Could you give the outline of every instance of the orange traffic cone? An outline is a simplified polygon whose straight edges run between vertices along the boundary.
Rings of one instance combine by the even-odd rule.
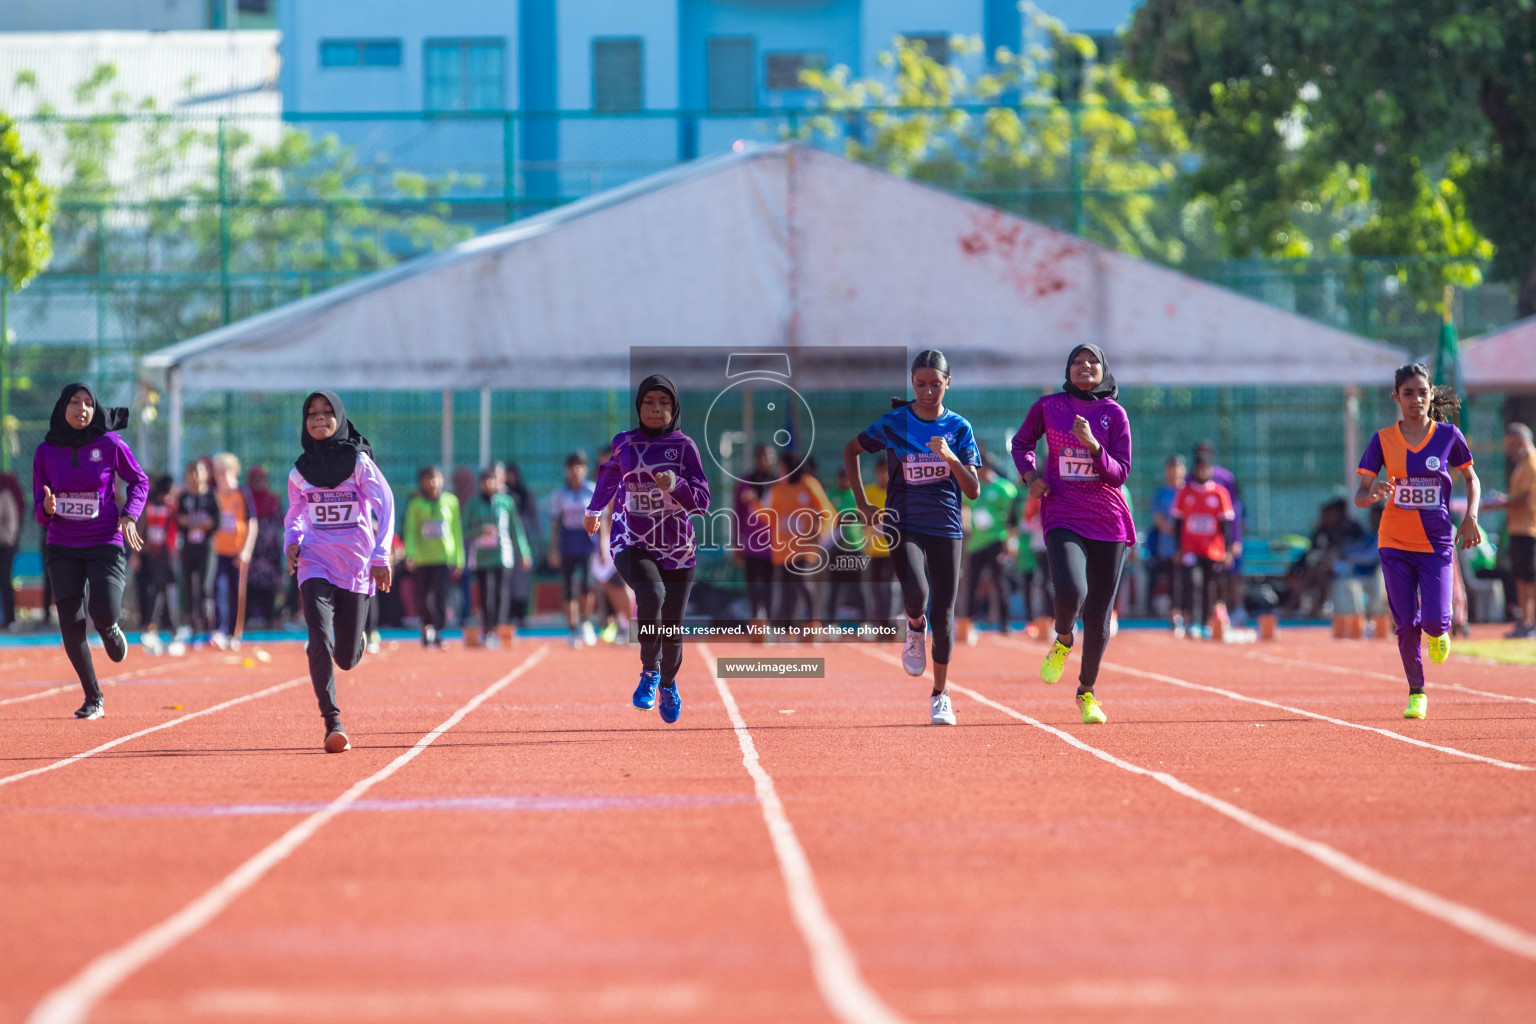
[[[1258,616],[1259,634],[1260,639],[1266,641],[1272,641],[1276,639],[1279,633],[1278,624],[1278,616],[1273,613],[1265,613]]]

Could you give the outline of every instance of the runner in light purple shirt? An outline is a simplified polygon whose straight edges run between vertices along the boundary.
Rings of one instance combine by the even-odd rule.
[[[1130,471],[1132,443],[1127,413],[1115,400],[1119,393],[1101,348],[1081,344],[1069,356],[1063,393],[1044,396],[1033,405],[1010,444],[1014,460],[1031,495],[1042,500],[1042,520],[1055,595],[1057,640],[1041,668],[1042,681],[1053,683],[1060,679],[1073,644],[1074,625],[1081,612],[1085,641],[1077,696],[1084,724],[1102,724],[1107,718],[1092,691],[1109,636],[1110,619],[1126,556],[1137,535],[1122,489]],[[1043,473],[1036,463],[1035,448],[1042,436],[1047,439],[1047,461]]]
[[[313,688],[327,727],[325,750],[335,754],[351,748],[335,700],[335,666],[350,671],[361,661],[365,648],[369,602],[376,589],[387,592],[391,587],[390,548],[394,530],[394,503],[391,490],[373,458],[371,446],[347,418],[340,396],[323,390],[306,397],[301,428],[303,451],[288,479],[289,508],[284,522],[288,570],[296,573],[309,637],[307,651]]]
[[[665,723],[677,722],[682,704],[674,681],[683,661],[681,640],[675,631],[681,627],[695,573],[695,541],[691,515],[708,513],[712,495],[696,444],[680,430],[680,404],[677,389],[667,377],[655,373],[640,383],[635,401],[641,427],[617,434],[612,441],[614,456],[600,467],[593,497],[589,501],[583,525],[589,535],[599,530],[601,514],[616,497],[610,543],[616,569],[634,593],[642,666],[641,679],[632,697],[632,705],[643,712],[657,708]]]
[[[104,716],[104,704],[87,641],[87,613],[113,663],[125,659],[128,645],[118,622],[127,575],[126,544],[137,552],[142,546],[135,524],[145,505],[150,481],[118,432],[127,426],[128,410],[100,407],[91,389],[78,382],[65,386],[51,415],[49,433],[35,451],[33,470],[34,515],[45,531],[44,559],[59,617],[64,648],[85,692],[85,701],[74,717],[93,720]],[[115,491],[119,479],[128,485],[127,503],[119,508]]]

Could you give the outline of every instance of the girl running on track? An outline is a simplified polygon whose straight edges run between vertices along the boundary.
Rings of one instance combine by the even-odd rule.
[[[308,628],[307,652],[312,684],[326,727],[324,750],[335,754],[351,749],[336,703],[334,666],[348,671],[356,667],[364,655],[369,604],[376,589],[386,592],[391,588],[390,546],[394,530],[394,499],[387,482],[374,460],[371,446],[347,418],[341,398],[331,391],[318,391],[307,396],[301,416],[301,453],[287,479],[289,507],[285,519],[285,550],[288,572],[297,574],[304,617]]]
[[[610,543],[618,573],[635,594],[635,620],[640,633],[641,677],[631,699],[636,710],[658,709],[663,722],[674,723],[680,718],[681,704],[675,681],[682,662],[682,638],[657,632],[681,626],[695,574],[696,544],[690,515],[707,515],[712,497],[696,444],[680,430],[680,403],[676,388],[667,377],[655,373],[641,381],[635,400],[640,426],[613,437],[614,458],[601,465],[582,525],[590,536],[599,530],[603,513],[618,495],[621,499],[613,510]]]
[[[1034,403],[1010,444],[1014,460],[1031,495],[1040,500],[1047,559],[1055,597],[1055,641],[1040,670],[1044,683],[1058,682],[1073,647],[1074,624],[1082,614],[1084,646],[1077,696],[1084,724],[1102,724],[1108,719],[1093,692],[1100,664],[1109,639],[1111,616],[1128,549],[1136,540],[1135,528],[1122,488],[1130,471],[1132,444],[1127,413],[1115,400],[1119,392],[1102,350],[1094,345],[1079,345],[1069,355],[1062,392],[1044,396]],[[1047,440],[1047,461],[1043,474],[1037,466],[1035,448],[1042,435]]]
[[[34,515],[45,531],[44,559],[58,613],[65,651],[81,682],[86,699],[74,717],[94,720],[104,717],[104,705],[87,640],[87,613],[113,663],[126,658],[127,640],[118,622],[127,572],[125,544],[136,552],[143,546],[135,525],[145,506],[150,481],[117,431],[127,426],[127,409],[99,407],[92,390],[82,383],[71,383],[64,388],[52,412],[48,434],[35,451],[33,470]],[[119,479],[128,486],[127,503],[120,508],[115,495]]]
[[[1386,501],[1377,538],[1389,608],[1395,621],[1399,648],[1409,687],[1409,702],[1402,716],[1418,720],[1428,716],[1420,635],[1427,632],[1431,662],[1441,664],[1448,658],[1452,605],[1454,547],[1473,548],[1483,539],[1478,522],[1481,493],[1470,450],[1462,433],[1446,420],[1461,404],[1453,388],[1434,386],[1428,368],[1416,363],[1395,371],[1393,397],[1401,410],[1401,420],[1373,436],[1359,464],[1360,483],[1354,502],[1360,509]],[[1450,501],[1453,490],[1452,468],[1462,476],[1467,490],[1467,510],[1458,529],[1453,530]],[[1376,480],[1383,468],[1388,479]]]
[[[901,663],[910,676],[920,676],[926,667],[925,628],[931,629],[934,682],[930,700],[930,721],[937,726],[957,723],[947,688],[947,669],[955,640],[955,604],[958,596],[963,538],[960,496],[975,500],[980,493],[980,454],[969,421],[942,405],[952,380],[947,359],[939,350],[923,350],[910,365],[915,400],[893,399],[893,408],[843,447],[844,463],[860,514],[874,528],[886,532],[895,573],[900,583],[908,627]],[[889,468],[889,484],[884,512],[877,517],[863,486],[858,467],[859,454],[884,450]]]

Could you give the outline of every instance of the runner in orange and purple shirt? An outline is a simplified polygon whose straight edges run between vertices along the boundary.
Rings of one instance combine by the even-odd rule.
[[[1446,420],[1461,404],[1453,388],[1434,386],[1428,368],[1416,363],[1396,370],[1393,396],[1403,415],[1397,424],[1379,431],[1370,441],[1358,467],[1361,481],[1355,496],[1356,507],[1366,508],[1385,500],[1378,541],[1389,606],[1396,624],[1398,643],[1411,695],[1403,717],[1421,719],[1428,715],[1423,663],[1420,647],[1421,633],[1428,633],[1430,660],[1438,665],[1448,658],[1452,606],[1454,545],[1470,548],[1482,542],[1479,525],[1480,487],[1467,442],[1457,427]],[[1458,529],[1453,527],[1450,505],[1453,490],[1452,469],[1462,476],[1468,493],[1468,509]],[[1376,479],[1385,470],[1385,480]]]

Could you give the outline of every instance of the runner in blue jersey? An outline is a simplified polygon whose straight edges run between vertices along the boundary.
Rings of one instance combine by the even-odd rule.
[[[934,683],[930,701],[931,723],[953,725],[956,721],[947,688],[947,668],[953,647],[962,545],[961,495],[975,500],[981,490],[976,468],[982,463],[970,422],[942,405],[952,381],[946,357],[938,350],[923,350],[912,363],[913,401],[893,400],[894,408],[844,446],[844,463],[860,516],[889,539],[893,566],[901,586],[909,626],[901,661],[908,674],[920,677],[926,666],[924,628],[931,628]],[[890,473],[885,510],[878,514],[866,496],[857,464],[860,453],[884,451]]]

